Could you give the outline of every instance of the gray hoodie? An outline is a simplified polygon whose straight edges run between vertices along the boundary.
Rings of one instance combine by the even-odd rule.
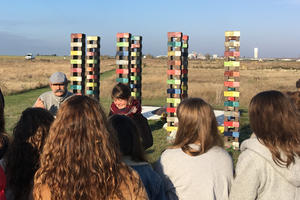
[[[242,153],[240,154],[236,168],[236,176],[231,187],[230,200],[255,200],[253,199],[262,200],[300,200],[300,161],[299,157],[295,157],[295,163],[292,163],[288,168],[284,166],[281,167],[275,164],[272,158],[272,155],[268,148],[259,142],[256,137],[243,141],[241,148]]]

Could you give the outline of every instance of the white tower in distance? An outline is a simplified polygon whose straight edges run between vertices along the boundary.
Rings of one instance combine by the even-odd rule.
[[[257,60],[258,58],[258,48],[254,48],[254,59]]]

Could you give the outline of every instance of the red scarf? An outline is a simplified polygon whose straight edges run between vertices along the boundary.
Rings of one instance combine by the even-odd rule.
[[[6,177],[3,169],[0,165],[0,200],[6,200],[5,193],[6,181]]]
[[[125,115],[132,118],[136,113],[141,113],[141,106],[138,100],[134,100],[134,99],[123,109],[121,109],[117,108],[117,107],[114,102],[111,104],[111,108],[110,109],[112,114],[116,114]]]

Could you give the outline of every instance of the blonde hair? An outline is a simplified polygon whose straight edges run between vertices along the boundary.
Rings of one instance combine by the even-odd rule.
[[[206,152],[214,146],[218,146],[223,147],[223,141],[219,134],[218,135],[217,122],[212,108],[210,105],[200,98],[189,98],[180,103],[177,109],[177,116],[179,121],[178,125],[178,129],[174,143],[172,148],[180,148],[189,155],[194,156],[202,154]],[[200,143],[200,150],[194,150],[188,145],[194,143]]]

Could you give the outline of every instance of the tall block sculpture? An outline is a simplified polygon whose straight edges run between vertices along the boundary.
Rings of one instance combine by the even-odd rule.
[[[86,93],[84,93],[85,81],[85,56],[86,40],[85,42],[86,37],[85,34],[79,33],[73,33],[75,34],[71,34],[71,53],[70,51],[71,59],[70,61],[71,65],[71,75],[70,79],[71,83],[70,90],[75,94],[82,95]]]
[[[240,91],[239,93],[240,81],[240,75],[239,68],[240,64],[239,60],[240,54],[240,31],[225,31],[225,41],[224,64],[225,70],[224,75],[225,79],[224,84],[225,88],[224,95],[225,100],[224,103],[224,130],[225,146],[231,146],[235,149],[239,148],[239,104]]]
[[[177,128],[178,119],[176,115],[176,111],[177,107],[182,100],[182,99],[187,97],[187,70],[188,64],[187,60],[188,46],[188,36],[183,36],[182,32],[168,32],[168,66],[167,75],[168,77],[167,82],[168,86],[167,93],[167,110],[166,108],[167,116],[167,127],[166,129],[170,137],[170,139],[174,139]]]
[[[131,62],[130,64],[131,48],[131,34],[129,33],[118,33],[117,36],[117,45],[116,60],[117,70],[116,68],[116,73],[118,76],[116,80],[118,82],[125,84],[129,84],[130,74],[130,70]]]
[[[131,90],[131,96],[136,99],[139,100],[139,101],[141,105],[142,87],[142,83],[141,85],[142,77],[141,75],[142,71],[142,36],[132,36],[131,39],[131,45],[130,68],[130,78],[129,82]]]
[[[86,54],[87,58],[86,63],[87,63],[86,72],[86,87],[85,94],[89,96],[93,97],[99,100],[99,95],[100,91],[99,86],[100,88],[100,37],[96,36],[87,36],[87,50]]]

